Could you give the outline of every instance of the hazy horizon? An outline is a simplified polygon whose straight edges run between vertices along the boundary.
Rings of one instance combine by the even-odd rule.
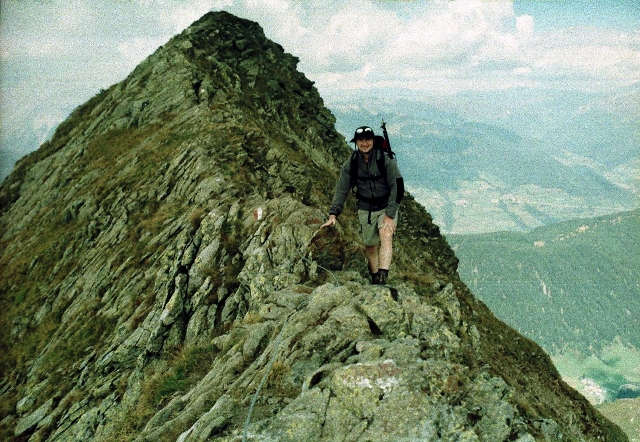
[[[601,2],[477,1],[358,1],[354,2],[266,0],[262,1],[165,0],[123,1],[56,0],[47,2],[7,0],[0,3],[0,108],[2,125],[0,139],[0,180],[7,176],[16,160],[39,147],[74,108],[109,86],[124,79],[143,59],[210,10],[223,10],[260,23],[268,37],[301,60],[297,68],[314,82],[329,109],[343,111],[353,105],[379,114],[381,103],[390,105],[389,113],[402,114],[404,127],[424,125],[424,116],[407,116],[405,107],[393,105],[404,98],[451,113],[469,121],[500,127],[545,146],[561,146],[572,154],[587,152],[581,163],[615,157],[616,150],[623,150],[624,162],[597,167],[635,167],[628,154],[640,155],[640,122],[640,9],[634,1]],[[599,149],[609,139],[615,145]],[[530,150],[532,142],[520,147]]]

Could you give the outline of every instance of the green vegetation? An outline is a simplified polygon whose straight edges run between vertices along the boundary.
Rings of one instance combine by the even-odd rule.
[[[640,351],[616,341],[598,352],[590,355],[586,355],[576,351],[567,350],[552,357],[554,363],[565,380],[594,403],[616,400],[620,386],[626,384],[640,385]],[[592,391],[595,385],[596,391]]]
[[[182,350],[170,364],[170,368],[157,378],[156,388],[149,391],[149,395],[146,399],[151,400],[154,405],[158,406],[176,393],[184,393],[204,376],[209,370],[218,351],[212,346],[205,347],[190,347]]]
[[[633,399],[623,399],[608,403],[602,404],[596,408],[606,417],[620,426],[622,430],[626,433],[629,438],[630,442],[636,442],[640,441],[640,415],[638,411],[640,408],[640,398]]]
[[[501,233],[448,237],[449,241],[460,260],[459,275],[476,295],[500,318],[527,336],[535,340],[551,353],[556,353],[567,347],[576,349],[586,354],[600,350],[618,338],[625,344],[640,348],[640,287],[637,283],[640,277],[640,210],[587,220],[578,220],[538,229],[528,233]]]
[[[185,393],[198,382],[211,370],[218,352],[214,345],[186,347],[180,350],[169,361],[159,361],[146,369],[145,374],[145,380],[135,411],[127,414],[116,430],[111,440],[116,441],[133,440],[137,434],[141,431],[152,416],[174,396]],[[174,441],[179,433],[172,436]],[[126,385],[120,386],[125,391]]]
[[[593,401],[614,400],[621,385],[629,383],[640,385],[640,352],[640,322],[640,248],[640,209],[603,217],[567,222],[534,230],[528,233],[503,232],[483,235],[451,236],[449,241],[460,259],[460,276],[475,294],[501,319],[525,335],[536,341],[550,353],[562,377]]]

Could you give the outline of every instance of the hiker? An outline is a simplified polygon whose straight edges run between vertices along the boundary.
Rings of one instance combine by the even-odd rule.
[[[403,179],[392,153],[374,145],[374,132],[369,126],[362,126],[356,129],[352,142],[357,146],[351,158],[344,163],[330,208],[328,221],[320,227],[322,228],[336,224],[337,217],[342,213],[345,201],[351,189],[355,186],[358,203],[358,213],[368,266],[373,284],[386,285],[392,256],[392,241],[397,223],[398,209],[404,193]]]

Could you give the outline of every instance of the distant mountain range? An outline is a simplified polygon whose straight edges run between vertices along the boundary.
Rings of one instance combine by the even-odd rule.
[[[424,97],[374,100],[364,105],[335,101],[329,106],[337,120],[335,128],[349,140],[355,127],[370,123],[376,130],[381,118],[385,119],[409,189],[434,217],[444,233],[462,234],[498,231],[527,231],[537,227],[575,218],[598,216],[631,209],[637,206],[640,185],[640,116],[640,87],[631,87],[627,93],[614,97],[565,92],[561,97],[542,97],[523,90],[472,94],[454,101],[469,103],[464,112],[434,98],[432,106]],[[3,135],[0,150],[0,180],[8,175],[15,161],[52,136],[55,118],[27,115],[22,119],[25,126],[19,130],[9,129]]]
[[[640,208],[632,211],[596,218],[574,220],[536,229],[528,233],[506,232],[472,235],[448,235],[448,240],[460,260],[459,274],[476,295],[499,317],[552,352],[568,346],[581,350],[600,349],[618,337],[625,343],[640,347],[640,240]]]
[[[336,116],[338,130],[349,138],[354,128],[364,124],[377,125],[382,118],[386,119],[392,143],[409,189],[433,216],[444,232],[458,234],[504,231],[528,231],[534,228],[576,218],[591,217],[637,208],[640,177],[637,172],[640,165],[637,129],[632,118],[614,123],[612,115],[605,114],[601,106],[579,110],[572,121],[559,122],[555,131],[539,135],[530,127],[525,127],[518,133],[504,127],[514,127],[515,121],[503,121],[505,126],[470,121],[457,115],[417,101],[398,100],[390,103],[374,103],[366,106],[350,105],[334,105],[331,110]]]
[[[459,274],[472,291],[501,319],[542,346],[551,354],[563,377],[574,379],[572,385],[596,403],[616,398],[621,385],[640,382],[636,367],[640,364],[640,250],[640,209],[596,218],[574,220],[536,229],[528,233],[504,232],[473,235],[449,235],[448,240],[460,260]]]

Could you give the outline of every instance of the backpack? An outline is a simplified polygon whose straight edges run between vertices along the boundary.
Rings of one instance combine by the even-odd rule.
[[[380,177],[370,177],[365,179],[379,179],[386,178],[386,167],[384,155],[386,153],[390,158],[394,158],[394,154],[387,146],[386,140],[381,136],[376,135],[374,138],[374,148],[372,151],[376,158],[377,168],[380,173]],[[352,154],[350,162],[350,169],[351,187],[355,187],[358,179],[358,152],[357,147]]]
[[[374,138],[374,149],[379,149],[385,152],[389,155],[390,158],[394,158],[395,154],[392,152],[390,144],[388,139],[383,136],[379,135],[375,135]]]
[[[390,158],[394,158],[395,154],[392,152],[388,142],[383,136],[376,135],[374,138],[374,149],[371,151],[375,154],[377,167],[380,175],[375,177],[368,177],[363,179],[375,180],[386,179],[386,173],[385,154]],[[358,152],[356,147],[351,157],[350,164],[350,171],[351,187],[354,188],[356,186],[358,177]],[[364,200],[378,204],[379,202],[386,201],[388,195],[372,200],[364,197],[355,191],[356,198]]]

